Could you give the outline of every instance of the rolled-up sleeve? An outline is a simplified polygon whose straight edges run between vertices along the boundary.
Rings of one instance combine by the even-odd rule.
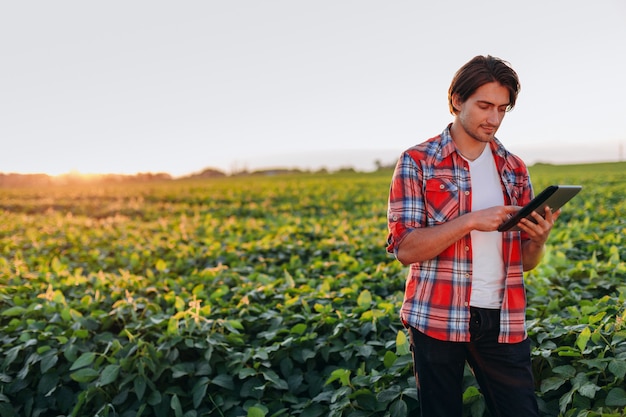
[[[396,255],[400,244],[405,237],[414,229],[426,224],[426,213],[422,189],[421,171],[419,166],[408,151],[401,155],[396,165],[390,187],[387,216],[389,233],[387,240],[387,251]]]

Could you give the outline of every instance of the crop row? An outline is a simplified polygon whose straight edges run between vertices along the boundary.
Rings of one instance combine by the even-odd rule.
[[[419,408],[406,333],[397,317],[403,294],[406,269],[385,253],[387,192],[390,172],[370,174],[284,177],[112,185],[84,188],[0,189],[2,220],[0,230],[0,416],[94,415],[109,416],[352,416],[405,416]],[[527,275],[529,305],[528,316],[538,394],[543,415],[618,416],[626,406],[625,376],[626,370],[626,274],[624,176],[619,169],[596,180],[592,172],[566,171],[543,167],[534,174],[536,189],[555,181],[584,183],[584,194],[564,209],[541,266]],[[465,413],[472,416],[488,415],[471,373],[466,370]]]

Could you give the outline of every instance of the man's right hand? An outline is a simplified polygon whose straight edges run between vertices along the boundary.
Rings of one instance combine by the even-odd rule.
[[[522,208],[518,206],[495,206],[489,208],[469,213],[467,215],[472,216],[472,227],[474,230],[486,232],[496,231],[500,225],[509,219],[514,214]]]

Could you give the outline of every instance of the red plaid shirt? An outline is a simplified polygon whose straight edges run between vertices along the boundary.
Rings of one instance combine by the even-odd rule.
[[[396,254],[401,241],[415,228],[435,226],[471,211],[471,184],[468,164],[456,151],[448,126],[442,134],[405,151],[397,162],[390,189],[388,219],[389,234],[387,251]],[[432,259],[410,265],[401,316],[403,322],[436,339],[459,342],[468,342],[470,338],[469,328],[470,316],[469,304],[472,278],[472,254],[470,233]],[[504,343],[515,343],[526,339],[525,317],[526,299],[523,278],[522,253],[522,243],[527,237],[521,232],[502,232],[505,273],[505,289],[502,304],[499,342]],[[533,193],[527,168],[521,159],[508,152],[495,138],[490,144],[501,180],[505,205],[523,206],[532,199]]]

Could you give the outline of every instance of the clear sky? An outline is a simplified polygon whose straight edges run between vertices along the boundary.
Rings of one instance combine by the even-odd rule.
[[[167,172],[177,177],[211,167],[227,171],[280,166],[316,169],[350,166],[361,169],[373,168],[376,158],[385,163],[394,162],[403,150],[437,134],[453,119],[447,108],[447,90],[454,71],[477,54],[490,54],[508,60],[520,76],[522,88],[516,108],[507,115],[497,137],[530,164],[537,162],[615,161],[625,156],[626,136],[624,105],[626,94],[626,2],[622,0],[535,0],[515,2],[489,1],[253,0],[225,1],[0,1],[0,172],[61,174],[66,172],[107,173]]]

